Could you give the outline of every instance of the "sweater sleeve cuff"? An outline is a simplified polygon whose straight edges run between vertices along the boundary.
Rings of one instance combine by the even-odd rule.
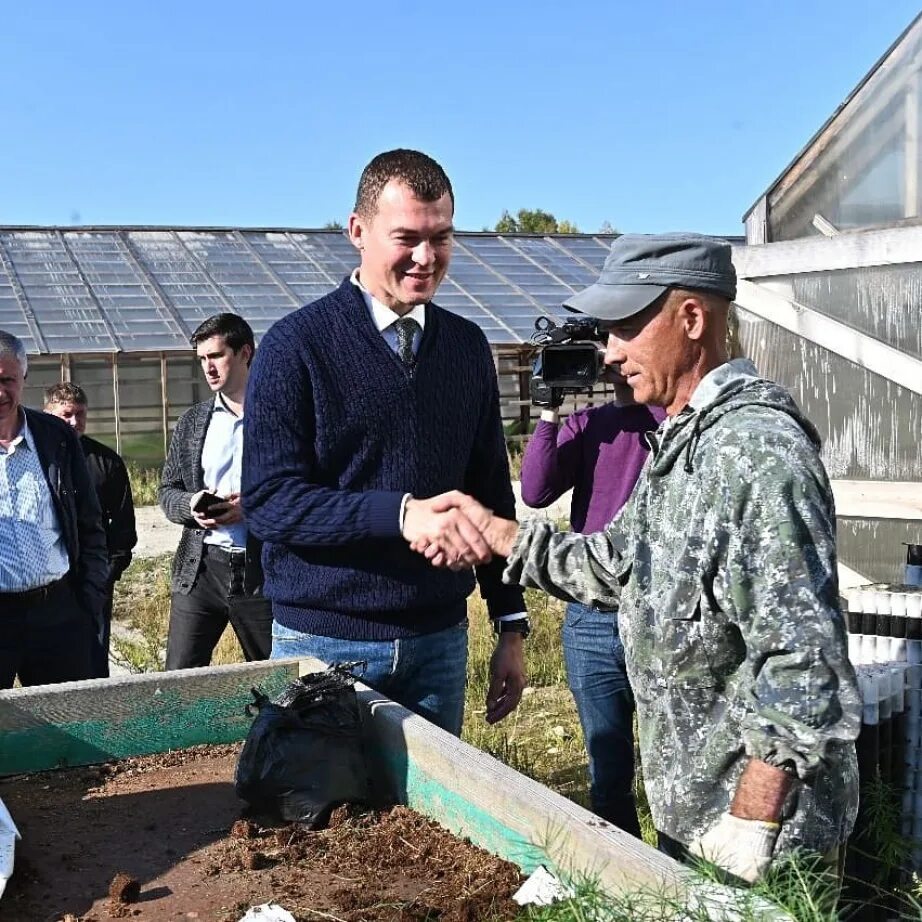
[[[493,590],[486,601],[489,616],[491,620],[510,615],[522,616],[523,614],[528,615],[524,597],[524,591],[518,586],[503,585]]]
[[[401,537],[400,513],[405,494],[401,492],[381,491],[374,491],[366,494],[368,530],[371,537]]]

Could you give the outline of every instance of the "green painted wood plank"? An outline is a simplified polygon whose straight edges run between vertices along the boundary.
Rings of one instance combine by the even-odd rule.
[[[274,661],[267,663],[140,675],[121,679],[99,680],[0,692],[0,776],[88,764],[182,748],[199,744],[233,742],[244,738],[252,721],[245,709],[252,700],[251,687],[257,686],[272,697],[298,674],[298,661]]]

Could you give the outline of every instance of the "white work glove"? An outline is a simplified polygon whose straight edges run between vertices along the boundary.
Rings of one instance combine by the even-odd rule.
[[[693,856],[700,857],[751,884],[759,880],[771,864],[774,846],[780,829],[779,824],[754,820],[741,819],[726,812],[713,827],[690,844],[689,851]]]

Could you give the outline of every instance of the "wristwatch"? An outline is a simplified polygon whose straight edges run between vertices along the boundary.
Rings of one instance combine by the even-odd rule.
[[[531,631],[529,619],[524,617],[515,619],[503,620],[497,619],[493,621],[493,626],[494,632],[498,634],[509,633],[513,633],[520,634],[523,639],[527,638]]]

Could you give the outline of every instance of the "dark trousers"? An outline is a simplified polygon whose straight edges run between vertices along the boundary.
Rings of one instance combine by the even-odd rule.
[[[28,593],[0,593],[0,688],[11,688],[17,675],[22,687],[87,679],[92,677],[90,654],[94,631],[93,619],[74,596],[69,580],[65,577],[44,590]]]
[[[114,584],[109,584],[104,606],[102,623],[96,627],[91,652],[92,678],[108,678],[110,674],[109,665],[109,658],[111,625],[113,609]]]
[[[191,591],[187,594],[173,593],[171,597],[171,611],[167,647],[166,670],[208,666],[215,647],[229,621],[239,641],[247,661],[268,659],[271,651],[272,614],[270,601],[261,595],[247,595],[244,591],[245,556],[243,552],[232,552],[207,544],[203,548],[201,565]]]

